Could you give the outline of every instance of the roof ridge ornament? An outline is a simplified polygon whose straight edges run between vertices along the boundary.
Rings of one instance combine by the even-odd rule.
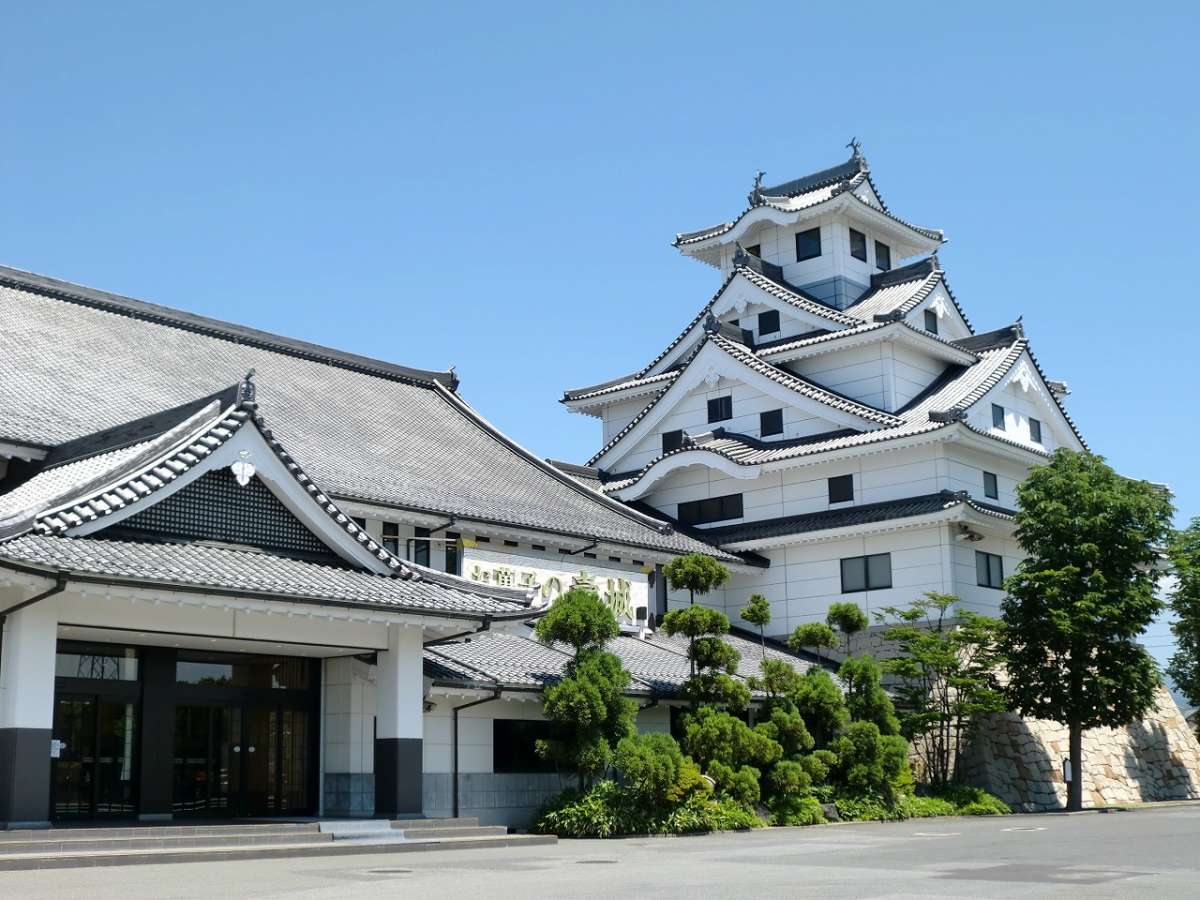
[[[237,406],[252,409],[256,408],[256,386],[253,382],[253,379],[257,373],[255,369],[251,368],[244,377],[238,386],[237,399]]]
[[[757,170],[752,189],[747,198],[750,206],[754,207],[763,204],[762,182],[765,174],[765,170]]]
[[[862,152],[862,145],[856,136],[851,138],[849,142],[845,146],[852,151],[852,158],[859,161],[866,169],[866,162],[865,157]]]

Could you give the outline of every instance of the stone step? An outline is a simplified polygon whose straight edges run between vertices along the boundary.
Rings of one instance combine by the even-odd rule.
[[[391,827],[400,829],[420,827],[447,826],[478,827],[480,823],[477,816],[462,816],[458,817],[394,819],[390,821]]]
[[[204,849],[261,845],[281,846],[295,844],[309,844],[331,841],[334,836],[309,832],[265,832],[255,834],[168,836],[150,834],[131,837],[99,838],[76,838],[55,840],[11,841],[0,843],[0,858],[17,854],[39,854],[60,853],[69,855],[82,852],[132,850],[167,850],[185,848],[197,848]]]
[[[436,826],[432,827],[424,827],[406,828],[401,830],[405,839],[412,840],[446,837],[467,837],[498,836],[508,834],[508,829],[504,826]]]
[[[390,854],[444,850],[549,845],[556,843],[558,838],[548,835],[497,835],[478,837],[454,837],[393,842],[331,841],[287,845],[261,844],[216,848],[212,847],[35,853],[0,855],[0,871],[113,866],[186,862],[205,862],[343,855]]]
[[[45,829],[30,829],[0,830],[0,845],[14,841],[58,841],[79,838],[98,839],[117,838],[173,837],[215,836],[295,833],[318,834],[318,822],[267,822],[211,825],[161,825],[153,824],[124,826],[76,827],[57,827]]]

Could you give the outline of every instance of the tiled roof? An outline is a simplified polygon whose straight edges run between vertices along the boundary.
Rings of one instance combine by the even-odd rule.
[[[744,275],[748,281],[774,297],[810,314],[844,326],[857,326],[861,320],[831,307],[807,295],[795,288],[782,285],[762,274],[748,267],[740,267],[737,271]]]
[[[461,683],[479,687],[488,685],[519,690],[540,689],[561,677],[570,658],[568,650],[543,645],[529,634],[487,632],[466,640],[427,647],[425,653],[425,674],[444,686]],[[654,631],[643,637],[623,635],[609,642],[606,649],[617,656],[633,677],[629,693],[669,696],[677,694],[690,673],[686,640]],[[745,680],[759,674],[763,651],[758,641],[736,630],[722,638],[743,655],[736,676]],[[770,640],[766,649],[766,658],[786,661],[803,673],[816,665],[808,654],[794,654]]]
[[[1024,338],[1011,334],[1011,341],[982,349],[972,349],[980,358],[973,366],[948,366],[943,376],[896,414],[898,425],[868,431],[847,433],[843,431],[775,442],[765,442],[732,433],[720,431],[707,435],[692,436],[693,444],[660,456],[636,473],[622,480],[607,480],[603,489],[609,493],[620,491],[638,482],[657,464],[670,456],[691,452],[712,452],[740,465],[751,466],[867,445],[882,441],[915,436],[946,427],[956,418],[952,411],[974,402],[1004,377],[1027,347]]]
[[[860,526],[935,513],[973,502],[965,492],[944,491],[920,496],[797,515],[704,529],[717,543],[728,544],[854,526]],[[1012,517],[1012,511],[989,506],[982,511],[1008,518]]]
[[[537,614],[524,604],[496,598],[494,591],[470,588],[471,583],[458,578],[459,588],[429,580],[378,575],[356,568],[322,564],[255,551],[195,543],[162,543],[109,540],[102,537],[62,537],[32,533],[0,543],[0,566],[32,567],[51,573],[65,572],[72,581],[101,580],[145,588],[175,588],[334,605],[365,606],[411,613],[460,618],[527,618]]]
[[[141,408],[167,409],[213,393],[252,368],[258,371],[259,399],[277,434],[315,480],[337,497],[452,517],[670,553],[715,552],[691,537],[660,533],[652,521],[634,514],[559,472],[500,433],[446,386],[456,382],[450,373],[425,373],[0,267],[0,440],[44,446],[58,445],[127,422],[133,397]]]
[[[665,387],[679,375],[678,369],[667,371],[653,376],[641,377],[634,375],[627,376],[599,385],[564,392],[562,402],[567,402],[592,399],[620,392],[645,393],[641,389],[657,390]]]
[[[972,327],[970,321],[951,290],[935,255],[903,267],[873,275],[869,289],[854,303],[846,309],[846,313],[866,321],[874,321],[876,317],[903,316],[918,306],[941,284],[968,328]]]

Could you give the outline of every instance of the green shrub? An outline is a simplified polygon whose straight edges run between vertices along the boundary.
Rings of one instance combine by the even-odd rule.
[[[718,793],[740,804],[748,806],[758,802],[761,795],[759,770],[745,764],[737,769],[718,761],[714,761],[709,765],[707,773],[716,782]]]
[[[958,811],[957,807],[950,801],[938,797],[920,796],[910,796],[906,795],[900,799],[898,806],[903,818],[920,818],[955,815]]]
[[[820,801],[811,796],[793,796],[777,797],[771,804],[771,821],[773,825],[786,826],[802,826],[820,824],[826,822]]]
[[[889,804],[881,797],[864,793],[863,795],[837,795],[834,801],[840,818],[844,821],[892,821],[905,818],[897,806]]]
[[[677,743],[670,735],[661,733],[649,733],[625,737],[618,744],[614,760],[615,768],[621,773],[624,786],[633,799],[646,806],[659,806],[667,802],[672,791],[679,783],[684,769],[685,759]]]
[[[949,785],[931,792],[933,796],[943,799],[953,804],[960,815],[1003,815],[1011,813],[1011,809],[997,797],[979,788],[959,785]]]
[[[653,833],[670,834],[681,834],[731,830],[741,830],[762,827],[763,823],[753,811],[727,798],[713,798],[702,795],[692,795],[652,829]]]
[[[614,781],[604,780],[597,783],[583,795],[576,791],[567,791],[555,798],[538,816],[533,829],[537,833],[583,838],[605,838],[624,831],[617,807],[620,793],[619,787]]]

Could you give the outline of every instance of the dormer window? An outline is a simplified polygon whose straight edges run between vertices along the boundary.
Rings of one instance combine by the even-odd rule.
[[[820,227],[796,233],[795,237],[797,262],[820,257],[822,253]]]
[[[867,238],[865,234],[855,229],[851,228],[849,230],[851,256],[863,262],[867,262]]]
[[[874,245],[875,251],[875,263],[877,268],[886,271],[890,270],[892,266],[890,247],[876,240]]]
[[[926,331],[934,335],[938,335],[938,318],[936,312],[927,308],[924,312],[924,326]]]
[[[1035,418],[1029,417],[1029,424],[1030,440],[1035,443],[1042,444],[1042,431],[1041,422]]]
[[[776,333],[780,331],[780,319],[779,312],[775,310],[769,310],[758,314],[758,331],[760,335],[771,334]]]

